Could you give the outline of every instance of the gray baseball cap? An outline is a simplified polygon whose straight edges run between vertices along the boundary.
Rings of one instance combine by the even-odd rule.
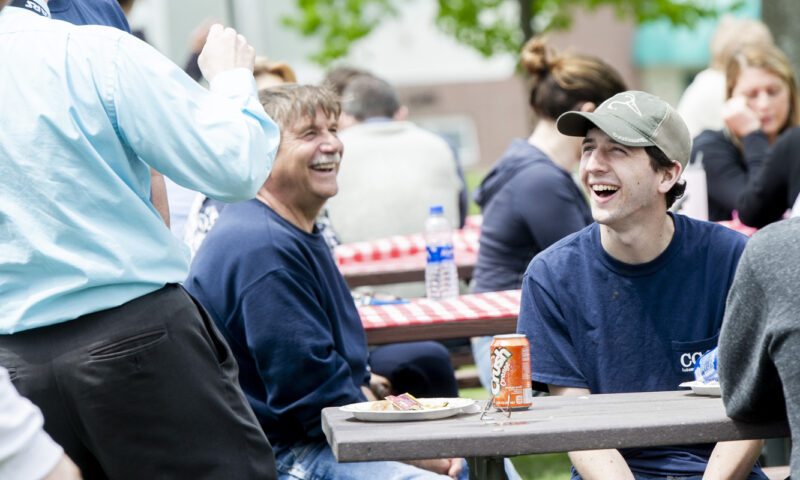
[[[615,95],[602,103],[595,111],[590,113],[575,111],[566,112],[557,119],[557,128],[563,134],[570,136],[584,137],[590,128],[598,128],[618,143],[628,146],[637,147],[656,146],[670,159],[680,164],[683,170],[689,161],[691,149],[691,136],[685,123],[679,114],[665,101],[654,95],[639,91],[626,91]]]

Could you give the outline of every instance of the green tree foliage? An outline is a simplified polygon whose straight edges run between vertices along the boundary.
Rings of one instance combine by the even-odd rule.
[[[458,41],[475,49],[485,56],[503,52],[517,53],[525,40],[537,33],[569,28],[574,10],[579,7],[592,10],[602,5],[611,5],[620,17],[632,18],[639,23],[667,17],[674,25],[692,25],[700,18],[718,15],[713,0],[296,0],[297,13],[283,18],[284,24],[305,36],[318,39],[319,50],[310,58],[323,66],[346,54],[352,44],[365,37],[382,21],[398,14],[398,10],[408,1],[435,1],[439,4],[435,23],[444,32],[454,37]]]

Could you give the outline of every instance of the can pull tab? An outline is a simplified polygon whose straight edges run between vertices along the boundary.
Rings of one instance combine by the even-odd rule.
[[[484,417],[487,413],[489,409],[494,403],[495,394],[492,394],[489,400],[486,402],[479,418],[479,421],[484,419]],[[510,419],[511,411],[512,411],[511,406],[511,396],[509,396],[507,400],[507,404],[505,412],[506,412],[506,417]],[[501,412],[504,410],[500,407]]]

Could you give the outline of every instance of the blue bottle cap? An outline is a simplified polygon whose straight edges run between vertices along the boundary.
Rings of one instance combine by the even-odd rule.
[[[435,206],[430,206],[429,211],[430,214],[443,214],[443,207],[440,205],[433,205]]]

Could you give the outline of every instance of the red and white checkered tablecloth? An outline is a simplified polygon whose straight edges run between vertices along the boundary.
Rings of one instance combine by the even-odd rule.
[[[415,256],[425,254],[425,243],[423,233],[395,236],[383,239],[339,245],[334,250],[334,255],[339,266]],[[472,258],[477,256],[481,220],[481,216],[469,216],[464,228],[453,232],[454,256],[459,263],[459,257]]]
[[[756,228],[747,226],[740,221],[737,216],[731,220],[723,221],[716,222],[722,225],[737,231],[748,236],[752,236],[757,230]]]
[[[357,307],[365,329],[424,324],[472,319],[516,317],[519,313],[521,290],[504,291],[465,295],[460,296],[454,299],[439,301],[428,300],[424,298],[410,299],[409,303],[385,305],[370,305]]]

